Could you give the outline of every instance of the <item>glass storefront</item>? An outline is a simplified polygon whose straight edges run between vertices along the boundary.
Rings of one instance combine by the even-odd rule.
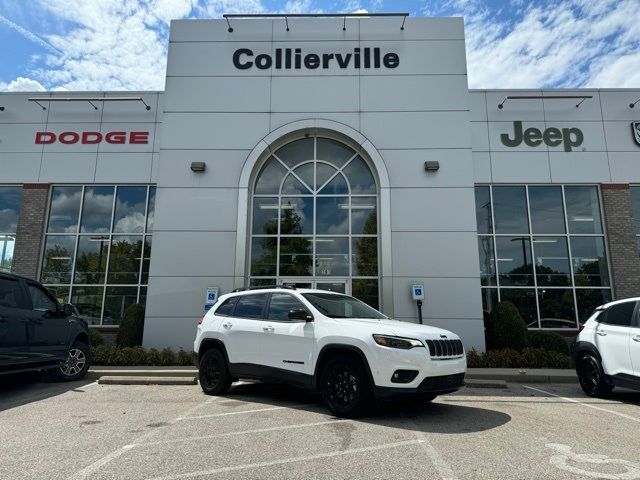
[[[56,186],[52,188],[41,273],[41,282],[54,292],[61,302],[70,302],[76,307],[80,316],[92,325],[118,325],[127,307],[138,302],[145,305],[152,237],[155,196],[155,187],[144,185],[120,185],[116,186],[88,185],[84,186]]]
[[[22,186],[0,186],[0,271],[7,272],[11,271],[17,226],[20,209],[22,194]]]
[[[379,304],[378,206],[377,187],[373,174],[363,158],[345,144],[324,137],[308,137],[283,145],[269,157],[257,176],[252,198],[252,216],[249,277],[251,285],[271,285],[279,283],[292,283],[303,286],[336,285],[336,290],[348,292],[377,308]]]
[[[475,189],[483,309],[486,316],[498,301],[510,301],[518,308],[529,329],[577,329],[578,322],[585,322],[596,306],[611,300],[611,288],[602,222],[598,187],[587,185],[478,185]]]

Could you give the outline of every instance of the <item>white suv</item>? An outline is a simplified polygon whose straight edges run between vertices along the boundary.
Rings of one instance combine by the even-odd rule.
[[[630,298],[609,303],[597,308],[585,324],[572,349],[580,384],[585,393],[590,396],[607,396],[616,385],[629,388],[640,389],[640,298]]]
[[[400,394],[412,394],[430,401],[440,394],[451,393],[463,387],[466,368],[465,350],[459,337],[448,331],[423,325],[394,321],[353,297],[322,290],[280,287],[238,291],[221,296],[216,305],[207,313],[198,328],[193,350],[198,354],[200,384],[205,393],[214,395],[226,392],[232,383],[240,378],[276,381],[321,391],[323,400],[336,416],[354,417],[365,413],[375,400]]]

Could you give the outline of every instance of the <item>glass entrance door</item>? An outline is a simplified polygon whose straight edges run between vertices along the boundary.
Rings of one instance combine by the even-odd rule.
[[[281,284],[293,286],[297,288],[311,288],[331,291],[350,295],[351,293],[349,286],[349,281],[346,279],[323,279],[318,280],[300,279],[282,279]]]

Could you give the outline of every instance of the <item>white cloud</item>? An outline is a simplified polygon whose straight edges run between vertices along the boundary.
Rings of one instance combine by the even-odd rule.
[[[23,77],[19,77],[12,81],[7,84],[3,83],[0,83],[0,91],[15,92],[45,91],[44,86],[37,81],[30,78]]]
[[[51,45],[38,36],[26,29],[18,25],[0,14],[0,24],[4,25],[13,30],[19,33],[20,35],[53,53],[59,54],[60,52]]]

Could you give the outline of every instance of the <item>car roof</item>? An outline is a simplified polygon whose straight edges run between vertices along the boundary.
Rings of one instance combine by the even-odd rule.
[[[626,298],[613,301],[604,304],[597,308],[603,308],[601,309],[607,308],[611,306],[623,303],[635,301],[640,301],[640,297],[628,297],[630,298]]]
[[[267,288],[260,288],[238,289],[228,293],[223,296],[226,296],[238,294],[239,295],[257,293],[277,293],[288,292],[309,293],[319,293],[328,294],[343,295],[340,293],[327,290],[306,288],[278,287],[271,287]]]

